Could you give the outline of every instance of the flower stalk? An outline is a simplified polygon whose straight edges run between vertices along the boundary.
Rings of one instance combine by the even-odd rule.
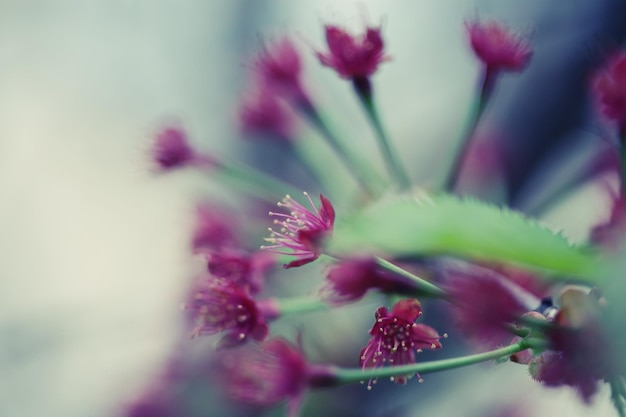
[[[460,174],[463,162],[466,158],[468,152],[472,137],[488,103],[492,95],[493,89],[498,72],[485,66],[482,79],[479,96],[477,100],[472,105],[465,128],[460,139],[456,145],[457,149],[453,153],[453,157],[448,174],[444,183],[444,189],[448,191],[453,190]]]
[[[287,193],[293,193],[298,191],[293,186],[282,181],[250,166],[208,156],[199,155],[193,160],[196,167],[207,170],[212,174],[222,174],[225,179],[233,182],[245,192],[258,198],[274,203],[278,197]]]
[[[370,122],[374,128],[375,134],[387,168],[390,174],[395,180],[402,190],[410,188],[411,182],[408,175],[395,151],[392,148],[386,131],[383,127],[376,107],[374,101],[372,87],[369,78],[365,77],[358,77],[352,79],[353,86]]]
[[[337,384],[347,384],[370,379],[390,377],[398,375],[421,374],[438,372],[467,366],[491,360],[495,360],[532,347],[532,343],[526,340],[523,340],[519,342],[505,347],[482,353],[454,358],[400,366],[391,366],[382,368],[370,369],[356,369],[336,368]]]
[[[375,196],[380,192],[379,187],[369,168],[358,157],[351,153],[338,136],[330,127],[316,108],[309,102],[301,102],[296,104],[297,108],[310,124],[318,131],[328,144],[342,161],[353,176],[362,190],[369,196]]]
[[[376,257],[376,263],[381,267],[389,271],[397,274],[408,279],[416,285],[416,289],[420,291],[425,295],[437,298],[446,298],[448,293],[439,287],[396,265],[380,257]]]
[[[312,312],[328,310],[330,307],[324,302],[318,298],[302,296],[304,297],[297,297],[278,299],[272,299],[272,303],[277,313],[281,316],[302,314]]]

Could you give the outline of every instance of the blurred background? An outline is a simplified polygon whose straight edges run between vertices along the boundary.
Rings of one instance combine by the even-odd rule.
[[[201,199],[233,201],[232,191],[195,172],[154,176],[147,155],[156,131],[171,122],[186,127],[195,146],[275,169],[289,177],[292,167],[282,165],[280,150],[263,151],[261,145],[242,141],[237,132],[237,106],[247,84],[251,55],[258,51],[261,39],[286,34],[297,40],[305,57],[307,86],[328,115],[365,154],[377,155],[374,138],[348,83],[317,63],[311,47],[323,48],[323,23],[334,23],[361,30],[364,10],[372,24],[383,21],[386,49],[392,57],[373,78],[381,113],[413,179],[428,188],[446,174],[444,161],[459,134],[476,91],[479,66],[466,41],[464,19],[496,18],[532,34],[535,56],[524,74],[504,76],[485,116],[485,129],[506,133],[506,171],[511,193],[502,202],[530,212],[542,195],[576,173],[580,163],[611,142],[610,132],[592,115],[586,92],[590,71],[607,52],[621,43],[626,29],[619,24],[626,8],[620,0],[551,2],[398,0],[388,1],[190,0],[0,1],[0,193],[0,246],[4,255],[0,264],[0,416],[92,417],[115,416],[150,384],[182,339],[180,305],[199,262],[189,251],[194,204]],[[327,411],[318,402],[304,414],[383,415],[486,415],[510,404],[526,404],[526,415],[613,415],[607,390],[600,391],[591,407],[586,409],[569,389],[544,389],[527,377],[525,368],[508,364],[497,367],[479,366],[470,369],[427,376],[426,383],[397,387],[387,384],[369,392],[359,385],[329,399]],[[607,215],[607,197],[597,185],[584,187],[544,214],[543,221],[577,241],[585,240],[590,226]],[[367,332],[373,308],[348,310],[336,326]],[[222,415],[222,397],[208,392],[193,399],[205,416]],[[327,321],[315,316],[306,319],[309,339],[323,334]],[[311,350],[319,357],[335,340],[323,340]]]

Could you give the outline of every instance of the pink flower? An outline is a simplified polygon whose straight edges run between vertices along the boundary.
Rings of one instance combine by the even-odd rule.
[[[600,69],[595,76],[592,84],[597,103],[603,115],[608,119],[616,121],[622,134],[626,133],[626,53],[621,51],[610,58],[603,68]]]
[[[195,228],[192,239],[192,248],[195,253],[200,253],[219,249],[225,246],[235,246],[238,242],[238,232],[235,226],[237,222],[234,216],[233,216],[225,210],[211,203],[205,202],[198,205],[196,209],[196,221]]]
[[[369,289],[377,289],[383,292],[399,294],[404,294],[415,292],[415,288],[406,280],[396,275],[380,269],[374,259],[370,258],[358,259],[339,262],[330,267],[326,275],[326,283],[321,290],[321,297],[326,301],[332,304],[337,305],[358,300],[364,296]]]
[[[274,257],[272,253],[263,252],[249,253],[233,249],[223,249],[225,250],[211,252],[207,255],[208,267],[209,272],[214,276],[219,278],[223,278],[246,290],[250,294],[254,295],[259,293],[263,286],[267,272],[274,264]]]
[[[486,66],[488,71],[498,70],[517,71],[521,71],[528,63],[532,55],[531,47],[527,38],[519,34],[516,34],[510,31],[504,26],[494,21],[488,22],[482,22],[475,21],[466,23],[467,32],[470,39],[471,46],[477,56]]]
[[[529,366],[531,374],[535,379],[548,386],[557,386],[568,385],[576,389],[583,400],[588,404],[592,396],[597,390],[599,382],[603,380],[612,380],[619,372],[616,367],[615,354],[621,352],[614,352],[610,341],[601,325],[601,305],[592,293],[588,294],[576,289],[568,289],[561,295],[560,304],[561,308],[555,319],[555,326],[546,330],[546,337],[549,343],[550,350],[535,358]]]
[[[300,77],[302,73],[302,67],[301,58],[294,44],[287,38],[282,38],[268,46],[266,45],[255,59],[255,67],[260,84],[277,90],[289,97],[300,98],[304,93],[302,89]]]
[[[313,210],[308,209],[287,195],[277,206],[290,210],[289,214],[269,212],[270,216],[281,218],[273,222],[281,227],[280,231],[276,231],[270,228],[270,237],[265,239],[272,246],[263,246],[262,248],[275,253],[295,256],[297,259],[283,266],[287,268],[298,267],[314,261],[319,257],[323,243],[332,233],[335,217],[335,212],[331,202],[322,195],[319,196],[321,204],[317,209],[308,194],[304,192]]]
[[[489,347],[493,347],[505,344],[512,337],[506,326],[511,324],[519,317],[529,310],[513,291],[514,285],[510,282],[506,282],[504,278],[484,268],[469,268],[469,269],[448,271],[445,287],[448,291],[452,303],[451,310],[453,320],[461,331],[474,340]]]
[[[380,307],[375,314],[376,321],[369,333],[372,337],[368,343],[362,350],[360,354],[360,363],[363,369],[383,367],[386,363],[392,366],[397,366],[415,363],[415,354],[423,349],[438,349],[442,347],[439,340],[441,337],[436,330],[429,326],[422,324],[416,324],[415,321],[422,313],[421,305],[417,299],[404,299],[396,303],[390,313],[385,307]],[[408,380],[405,374],[394,377],[395,382],[403,384]],[[368,387],[371,387],[371,379]]]
[[[209,335],[224,332],[225,336],[219,341],[218,348],[231,347],[243,343],[249,338],[261,341],[267,337],[269,330],[259,306],[255,302],[245,291],[234,283],[226,279],[209,276],[199,280],[187,302],[184,307],[189,313],[195,325],[191,336]]]
[[[239,117],[243,133],[250,135],[262,135],[272,137],[276,139],[289,141],[294,139],[295,122],[295,118],[287,106],[278,99],[276,92],[267,86],[245,98],[241,105],[239,112]]]
[[[598,340],[589,337],[583,333],[573,332],[568,335],[561,334],[564,343],[559,351],[548,351],[535,358],[528,367],[535,379],[547,386],[560,386],[567,385],[575,388],[580,396],[586,403],[590,402],[591,398],[598,388],[598,383],[607,375],[601,367],[597,367],[599,354],[596,343]]]
[[[162,171],[178,168],[187,165],[194,160],[195,156],[194,151],[189,144],[185,133],[182,129],[174,128],[166,128],[158,134],[152,149],[152,159]]]
[[[242,349],[225,352],[222,362],[223,368],[220,374],[220,381],[234,400],[268,407],[287,401],[290,416],[296,415],[309,381],[309,368],[302,352],[295,346],[283,339],[276,338],[269,340],[258,346],[248,346]]]
[[[381,28],[367,27],[365,33],[360,36],[353,36],[343,29],[333,25],[325,25],[326,40],[329,48],[329,53],[315,52],[322,65],[333,68],[342,78],[349,79],[353,79],[366,78],[373,74],[381,63],[390,59],[383,52],[384,44],[381,35]]]

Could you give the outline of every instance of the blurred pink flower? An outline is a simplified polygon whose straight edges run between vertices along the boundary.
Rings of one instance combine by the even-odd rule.
[[[275,263],[275,255],[263,251],[251,253],[233,249],[224,249],[219,251],[213,251],[207,254],[207,264],[209,272],[215,277],[222,278],[232,282],[245,290],[252,295],[258,294],[263,287],[265,280],[265,276]]]
[[[169,127],[162,130],[156,137],[152,150],[152,159],[157,164],[158,168],[164,171],[182,167],[192,162],[195,157],[194,151],[189,144],[185,133],[182,129]]]
[[[250,345],[240,349],[225,352],[221,362],[220,381],[233,399],[239,401],[267,407],[276,405],[284,401],[288,402],[288,415],[295,417],[299,410],[301,402],[309,381],[309,369],[305,358],[301,351],[295,346],[283,339],[275,338],[258,345]]]
[[[262,312],[254,300],[241,288],[234,283],[226,279],[208,276],[198,280],[189,297],[184,307],[189,314],[195,326],[192,332],[192,336],[209,335],[224,332],[225,334],[218,344],[218,348],[227,348],[243,343],[249,338],[261,341],[267,337],[269,329]]]
[[[532,55],[532,51],[529,41],[525,36],[511,32],[508,28],[497,22],[493,21],[485,22],[474,21],[465,23],[471,46],[477,56],[485,65],[488,71],[500,70],[513,71],[521,71],[528,63]]]
[[[268,87],[261,87],[259,90],[245,97],[241,104],[239,111],[239,119],[243,133],[247,135],[261,135],[270,137],[275,139],[289,141],[294,139],[295,123],[296,123],[295,116],[285,104],[281,102],[277,96],[277,92]]]
[[[326,39],[329,50],[329,53],[315,52],[322,65],[333,68],[341,77],[347,79],[366,78],[373,74],[382,62],[389,60],[388,56],[384,55],[384,45],[381,34],[381,28],[367,27],[365,33],[360,36],[353,36],[343,29],[333,25],[325,25],[325,32]]]
[[[236,227],[238,223],[233,215],[229,213],[224,209],[214,204],[207,202],[203,202],[196,207],[196,216],[195,227],[192,238],[192,248],[195,253],[202,253],[222,248],[228,246],[237,246],[238,242],[238,231]]]
[[[282,94],[287,98],[298,100],[305,99],[306,95],[302,87],[301,77],[302,73],[302,64],[300,55],[292,41],[288,38],[284,37],[264,46],[262,50],[256,57],[254,61],[255,74],[258,78],[259,85],[269,88],[274,89]]]
[[[338,305],[358,300],[364,296],[370,289],[377,289],[383,292],[398,294],[408,294],[415,291],[415,289],[408,280],[381,269],[373,258],[365,258],[342,261],[335,264],[330,267],[326,275],[326,282],[320,291],[321,297],[326,301],[334,305]]]
[[[577,289],[568,289],[561,295],[559,303],[561,307],[555,319],[555,326],[546,330],[546,336],[550,346],[550,350],[535,358],[529,366],[532,376],[537,380],[548,386],[558,386],[567,385],[576,389],[582,400],[588,404],[598,388],[598,383],[603,380],[610,381],[619,376],[614,355],[623,352],[614,352],[611,342],[604,330],[600,321],[602,309],[601,305],[593,294],[584,292]]]
[[[510,324],[518,317],[524,314],[528,310],[513,291],[512,286],[507,284],[504,278],[483,268],[472,269],[471,265],[468,269],[458,269],[447,271],[447,276],[445,280],[445,287],[448,291],[451,302],[450,310],[452,315],[452,319],[461,331],[473,340],[489,347],[503,346],[510,338],[511,334],[505,327]]]

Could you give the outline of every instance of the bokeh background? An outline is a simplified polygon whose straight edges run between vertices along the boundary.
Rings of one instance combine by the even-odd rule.
[[[192,171],[156,177],[150,169],[148,151],[155,132],[169,122],[185,126],[196,146],[293,175],[287,161],[283,169],[280,149],[265,150],[262,145],[241,141],[236,131],[236,110],[250,70],[250,55],[259,49],[261,39],[288,33],[299,42],[305,55],[307,84],[325,110],[363,152],[376,156],[375,142],[349,86],[328,69],[321,68],[309,51],[323,45],[322,25],[328,21],[359,30],[365,12],[373,24],[384,20],[384,38],[392,61],[383,65],[374,78],[381,113],[414,180],[427,186],[444,176],[445,160],[459,134],[475,91],[479,69],[465,38],[463,20],[477,16],[500,19],[533,34],[536,55],[525,73],[503,77],[484,123],[508,134],[510,162],[507,166],[512,192],[508,203],[521,209],[532,208],[534,198],[575,173],[580,161],[611,141],[610,135],[592,114],[586,93],[589,72],[603,54],[620,43],[626,29],[618,24],[625,11],[624,1],[597,0],[541,1],[396,0],[392,1],[194,0],[20,1],[0,1],[0,219],[0,416],[99,417],[119,415],[124,405],[144,390],[181,342],[181,301],[199,262],[189,252],[194,204],[201,198],[233,200],[233,192]],[[486,366],[429,376],[425,384],[389,385],[368,393],[364,387],[353,387],[333,410],[370,416],[401,415],[486,415],[500,406],[526,404],[526,415],[613,415],[606,389],[600,392],[591,407],[585,409],[571,390],[544,389],[527,377],[525,368],[510,365]],[[585,186],[544,215],[545,222],[576,240],[585,239],[590,225],[607,214],[607,198],[597,186]],[[317,349],[339,341],[322,331],[328,323],[314,316],[308,320],[310,338],[327,336]],[[221,415],[221,397],[214,393],[206,395],[206,416]],[[368,307],[356,328],[367,329],[372,309]],[[360,310],[349,310],[341,325],[348,327]]]

